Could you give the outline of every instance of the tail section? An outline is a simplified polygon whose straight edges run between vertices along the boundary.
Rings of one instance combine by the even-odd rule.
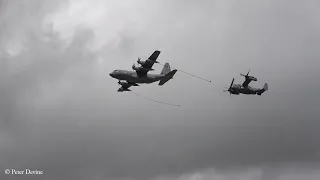
[[[171,70],[169,63],[165,63],[165,64],[161,72],[161,75],[165,75],[169,73]]]
[[[159,85],[161,86],[171,79],[172,79],[175,74],[177,71],[178,70],[173,70],[165,74],[164,78],[161,80],[160,79]],[[170,70],[170,65],[169,68]]]
[[[260,90],[256,93],[259,95],[263,95],[261,94],[268,90],[268,85],[269,84],[265,83],[263,89]]]
[[[265,91],[268,90],[268,85],[269,84],[265,83],[263,88]]]

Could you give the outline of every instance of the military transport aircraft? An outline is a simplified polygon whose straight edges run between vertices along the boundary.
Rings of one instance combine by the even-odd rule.
[[[137,63],[141,65],[140,67],[136,67],[133,63],[132,69],[136,71],[119,70],[115,70],[111,73],[109,75],[114,78],[119,80],[118,82],[121,86],[118,90],[118,92],[128,91],[132,91],[129,88],[132,86],[139,86],[139,84],[143,84],[144,83],[149,84],[158,81],[160,86],[164,84],[171,79],[172,79],[177,70],[173,70],[171,71],[169,63],[165,63],[165,64],[160,74],[148,74],[149,71],[153,71],[152,67],[154,63],[158,63],[157,59],[160,54],[160,51],[156,50],[147,60],[143,61],[142,62],[140,58],[139,57]]]
[[[261,94],[268,90],[268,85],[269,84],[265,83],[263,88],[259,89],[260,88],[253,88],[249,86],[249,83],[252,81],[257,81],[257,78],[253,77],[254,76],[249,76],[250,69],[249,72],[248,71],[247,75],[239,74],[245,77],[245,80],[243,84],[233,84],[234,82],[234,77],[233,79],[230,86],[227,90],[224,90],[224,92],[229,92],[231,97],[231,94],[237,95],[242,94],[253,95],[257,94],[258,95],[263,95]]]

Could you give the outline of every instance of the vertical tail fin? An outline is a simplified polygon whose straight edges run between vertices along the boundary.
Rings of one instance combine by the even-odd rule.
[[[268,85],[269,84],[265,83],[263,88],[256,93],[259,95],[260,95],[266,91],[268,90]]]
[[[268,90],[268,85],[269,84],[265,83],[263,88],[265,91]]]
[[[165,64],[161,72],[161,75],[165,75],[169,73],[171,70],[169,63],[165,63]]]

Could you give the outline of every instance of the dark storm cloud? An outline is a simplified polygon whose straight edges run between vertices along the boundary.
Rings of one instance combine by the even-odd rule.
[[[113,2],[97,1],[74,6],[73,13],[83,14],[81,8],[91,5],[97,12],[92,15],[71,18],[64,13],[67,6],[60,2],[42,1],[33,1],[19,5],[18,1],[10,1],[1,18],[1,24],[6,23],[1,32],[1,71],[1,112],[0,165],[1,171],[7,168],[36,168],[44,171],[45,175],[36,178],[58,179],[143,178],[165,177],[165,179],[191,179],[215,177],[236,178],[247,167],[256,167],[258,171],[244,173],[243,177],[258,179],[267,176],[262,174],[275,174],[273,179],[280,179],[288,163],[303,163],[297,169],[303,169],[304,164],[311,164],[313,169],[319,160],[320,145],[318,141],[319,98],[317,94],[319,73],[317,71],[319,55],[317,49],[319,41],[316,2],[280,1],[257,2],[253,1],[183,1],[154,1],[156,6],[140,0],[138,8],[125,7],[128,13],[141,18],[137,21],[125,18],[110,6],[121,9],[123,5]],[[179,73],[164,88],[153,85],[136,88],[136,91],[147,96],[166,101],[176,101],[182,104],[181,109],[153,104],[130,94],[120,94],[115,92],[117,88],[116,81],[109,78],[108,74],[111,70],[122,67],[128,69],[138,56],[148,56],[155,48],[163,51],[158,60],[214,80],[212,84],[207,84]],[[237,75],[251,69],[261,83],[268,82],[271,89],[261,97],[241,96],[229,98],[227,94],[221,92],[224,86],[228,86],[233,76],[239,84],[243,79]],[[62,15],[52,16],[52,23],[43,28],[43,19],[47,18],[46,14],[55,14],[57,9]],[[106,12],[96,7],[105,3],[110,8]],[[113,17],[105,21],[99,19],[101,15]],[[201,169],[211,167],[218,170],[205,172]],[[280,164],[279,171],[277,167],[268,171],[275,164]],[[105,27],[96,25],[105,22]],[[107,30],[104,37],[101,29]],[[257,82],[253,86],[262,86]],[[23,16],[16,16],[19,11]],[[198,177],[191,173],[198,172]],[[13,176],[18,180],[23,177]],[[104,41],[112,42],[112,46]]]

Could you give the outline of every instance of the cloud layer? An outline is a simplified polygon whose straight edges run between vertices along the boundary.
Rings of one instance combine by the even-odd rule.
[[[6,179],[36,178],[43,179],[227,179],[272,179],[285,180],[291,178],[311,180],[319,176],[319,118],[318,73],[320,55],[317,49],[320,44],[317,2],[280,1],[257,2],[248,0],[239,2],[235,1],[137,1],[95,0],[19,1],[1,1],[0,34],[0,158],[0,171],[9,168],[31,168],[43,170],[46,175],[37,177],[0,176]],[[133,90],[150,98],[182,104],[181,109],[155,104],[128,93],[117,93],[117,83],[107,75],[114,69],[129,69],[138,57],[147,58],[156,48],[162,51],[158,61],[169,62],[174,67],[213,80],[210,85],[179,72],[172,81],[162,87],[152,84],[139,87]],[[259,87],[265,82],[269,82],[270,90],[260,97],[252,96],[238,96],[231,99],[221,91],[235,76],[237,84],[243,82],[239,74],[249,70],[260,81],[251,85]],[[159,72],[162,66],[154,66]]]

